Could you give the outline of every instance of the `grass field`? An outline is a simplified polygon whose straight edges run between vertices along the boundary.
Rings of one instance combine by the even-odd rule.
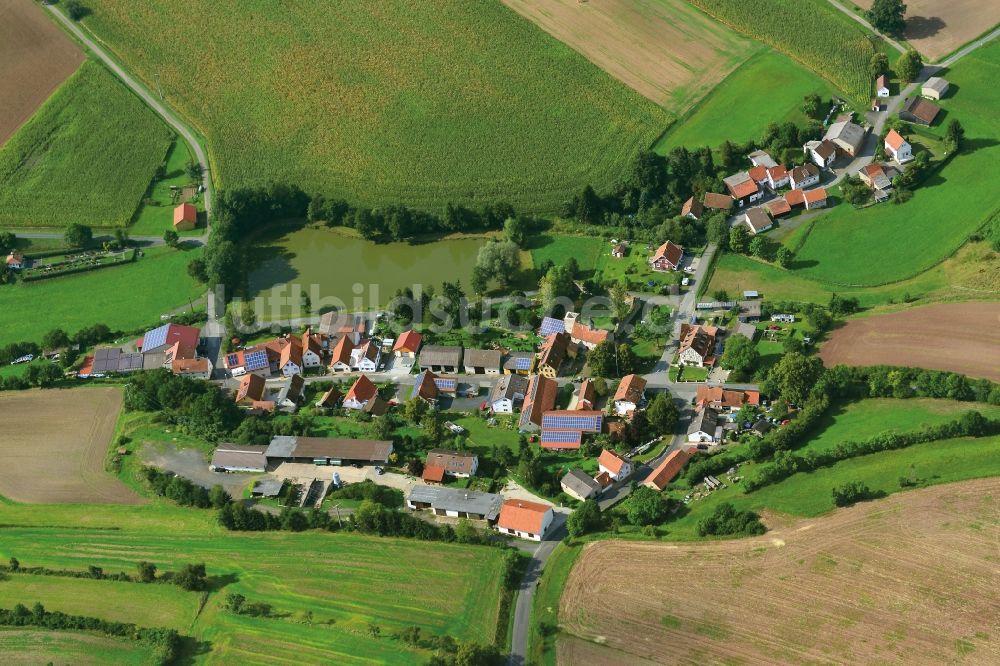
[[[564,543],[557,546],[547,561],[546,566],[534,595],[531,613],[531,629],[528,639],[528,653],[529,663],[547,666],[556,663],[555,634],[548,629],[559,624],[559,600],[571,571],[583,549],[580,545],[571,546]]]
[[[611,539],[586,545],[570,575],[558,609],[561,626],[572,637],[620,651],[628,658],[603,659],[598,663],[744,663],[748,664],[933,663],[995,663],[1000,656],[1000,640],[992,623],[997,579],[996,556],[999,479],[990,479],[915,491],[841,510],[820,519],[786,520],[759,538],[693,544],[637,543]],[[562,638],[559,663],[572,663],[564,659]]]
[[[967,137],[961,153],[916,189],[912,200],[904,205],[881,205],[859,210],[847,205],[838,206],[820,218],[796,257],[796,273],[836,285],[877,285],[909,278],[931,267],[953,252],[1000,209],[1000,190],[992,186],[992,170],[1000,156],[1000,121],[994,111],[1000,103],[1000,91],[995,84],[1000,76],[1000,43],[995,42],[972,53],[943,75],[958,88],[955,95],[941,102],[950,119],[957,119],[962,123]]]
[[[166,98],[206,136],[217,186],[230,188],[284,179],[308,191],[342,196],[358,204],[402,204],[440,211],[448,201],[473,205],[503,199],[523,211],[550,211],[588,184],[607,190],[637,151],[649,145],[671,120],[668,113],[623,85],[500,3],[434,0],[419,3],[346,1],[332,5],[261,0],[205,4],[190,0],[168,6],[153,0],[94,0],[85,23],[152,87],[157,72]],[[196,13],[198,21],[178,20]]]
[[[729,75],[655,144],[655,151],[665,154],[674,147],[682,146],[692,149],[705,145],[716,148],[727,140],[740,143],[759,138],[770,123],[794,122],[802,125],[806,120],[801,108],[804,96],[816,91],[826,99],[835,93],[834,88],[825,80],[789,58],[769,48],[756,54]]]
[[[180,190],[191,185],[191,180],[184,171],[185,166],[191,159],[189,148],[184,141],[180,140],[174,142],[167,155],[165,164],[166,178],[153,182],[129,229],[129,233],[135,236],[143,235],[160,236],[168,229],[173,229],[173,212],[175,204],[169,187],[174,186]],[[205,233],[204,223],[199,219],[199,226],[191,230],[178,232],[180,236],[198,236]],[[203,205],[199,197],[192,201],[202,215]]]
[[[83,666],[103,666],[111,663],[126,666],[143,666],[152,662],[154,658],[151,649],[138,642],[120,640],[84,633],[0,628],[0,654],[4,655],[5,663],[14,666],[31,666],[48,663],[65,663]]]
[[[532,239],[530,251],[533,264],[536,268],[546,261],[551,261],[556,265],[563,265],[571,258],[575,259],[581,271],[586,274],[595,270],[604,252],[610,253],[611,246],[601,238],[555,234],[539,234]]]
[[[62,227],[75,222],[96,227],[123,227],[129,223],[171,141],[170,132],[156,115],[100,65],[87,61],[0,150],[0,222],[1,227]]]
[[[25,314],[6,319],[0,330],[0,345],[23,340],[39,340],[47,331],[61,326],[71,334],[86,326],[103,323],[113,330],[127,330],[155,324],[161,315],[199,298],[205,291],[186,272],[186,265],[200,253],[200,249],[180,250],[158,247],[145,250],[145,256],[128,265],[32,283],[7,286],[0,289],[0,310]]]

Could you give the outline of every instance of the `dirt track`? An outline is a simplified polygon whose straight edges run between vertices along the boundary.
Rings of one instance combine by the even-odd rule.
[[[111,388],[79,388],[62,390],[37,390],[0,393],[0,419],[4,427],[4,437],[0,439],[0,495],[19,502],[43,503],[139,504],[144,500],[104,470],[105,456],[114,434],[115,424],[122,405],[122,391]]]
[[[896,494],[888,499],[840,510],[824,518],[793,521],[759,538],[705,543],[656,543],[607,540],[588,544],[571,573],[559,607],[564,629],[575,636],[660,663],[706,664],[711,663],[773,664],[777,663],[856,664],[1000,663],[1000,633],[996,630],[1000,596],[1000,479],[986,479]]]
[[[825,364],[870,365],[885,364],[953,371],[1000,381],[1000,302],[971,302],[956,304],[943,304],[909,309],[894,313],[854,319],[835,331],[821,349],[819,354]]]
[[[995,0],[907,0],[906,25],[904,36],[906,40],[930,61],[935,62],[975,38],[1000,21],[1000,3]],[[867,10],[872,6],[874,0],[852,0],[855,4]]]
[[[524,0],[502,0],[505,4],[581,54],[600,68],[649,99],[679,114],[698,101],[747,57],[739,48],[730,42],[732,35],[685,3],[671,0]]]
[[[45,15],[45,11],[34,0],[3,0],[0,4],[0,146],[20,127],[66,78],[76,70],[84,59],[83,52]]]

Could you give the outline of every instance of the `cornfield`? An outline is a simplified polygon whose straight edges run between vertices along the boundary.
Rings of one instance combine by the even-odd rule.
[[[870,61],[876,50],[864,28],[842,15],[823,0],[688,0],[694,5],[733,29],[768,45],[790,56],[831,82],[856,103],[867,104],[872,95],[872,82],[868,74]]]
[[[165,124],[122,84],[100,65],[87,61],[0,150],[0,227],[61,227],[76,223],[97,227],[119,227],[129,224],[170,144],[171,136]]]
[[[498,2],[475,0],[339,0],[335,2],[279,2],[275,0],[176,0],[92,0],[86,24],[147,82],[155,87],[157,73],[165,96],[207,139],[215,180],[222,187],[248,186],[278,180],[295,183],[308,192],[339,196],[359,205],[403,204],[437,212],[449,201],[474,206],[497,200],[509,201],[520,211],[549,212],[589,183],[602,190],[622,176],[630,159],[654,140],[673,118],[668,112],[630,90]]]

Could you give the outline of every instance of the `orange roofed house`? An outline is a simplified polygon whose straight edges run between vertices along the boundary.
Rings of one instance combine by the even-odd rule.
[[[377,399],[378,395],[378,390],[375,384],[364,375],[360,375],[351,387],[345,397],[343,403],[344,408],[349,409],[362,410],[371,401]]]
[[[707,406],[716,410],[738,411],[745,404],[760,406],[760,393],[755,390],[742,390],[726,389],[722,387],[711,387],[702,385],[698,387],[696,401],[699,406]]]
[[[626,416],[634,412],[639,406],[644,398],[644,393],[647,382],[642,376],[631,374],[624,377],[621,381],[613,397],[613,402],[616,413],[620,416]]]
[[[715,361],[714,354],[718,329],[712,326],[682,324],[680,332],[679,360],[680,364],[701,367],[712,367]]]
[[[670,453],[664,460],[646,479],[642,484],[657,491],[662,491],[680,472],[690,457],[689,453],[685,450],[678,449]]]
[[[515,499],[508,499],[502,505],[497,524],[499,533],[540,542],[553,522],[553,512],[551,506],[531,501]]]
[[[598,459],[599,468],[599,472],[606,473],[615,481],[619,481],[627,478],[632,474],[633,470],[632,464],[611,451],[603,449]]]
[[[669,240],[660,245],[649,260],[651,265],[652,270],[664,272],[677,270],[683,257],[683,249]]]
[[[186,202],[175,207],[173,215],[173,225],[175,230],[180,231],[190,230],[195,228],[197,224],[197,210],[194,205]]]

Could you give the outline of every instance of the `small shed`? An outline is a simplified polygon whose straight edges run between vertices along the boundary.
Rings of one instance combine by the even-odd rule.
[[[930,99],[939,100],[943,99],[947,92],[950,86],[948,81],[940,77],[930,77],[922,86],[921,91],[921,95]]]
[[[197,210],[194,205],[187,203],[183,203],[174,208],[173,223],[174,229],[178,231],[189,230],[194,229],[197,224]]]

